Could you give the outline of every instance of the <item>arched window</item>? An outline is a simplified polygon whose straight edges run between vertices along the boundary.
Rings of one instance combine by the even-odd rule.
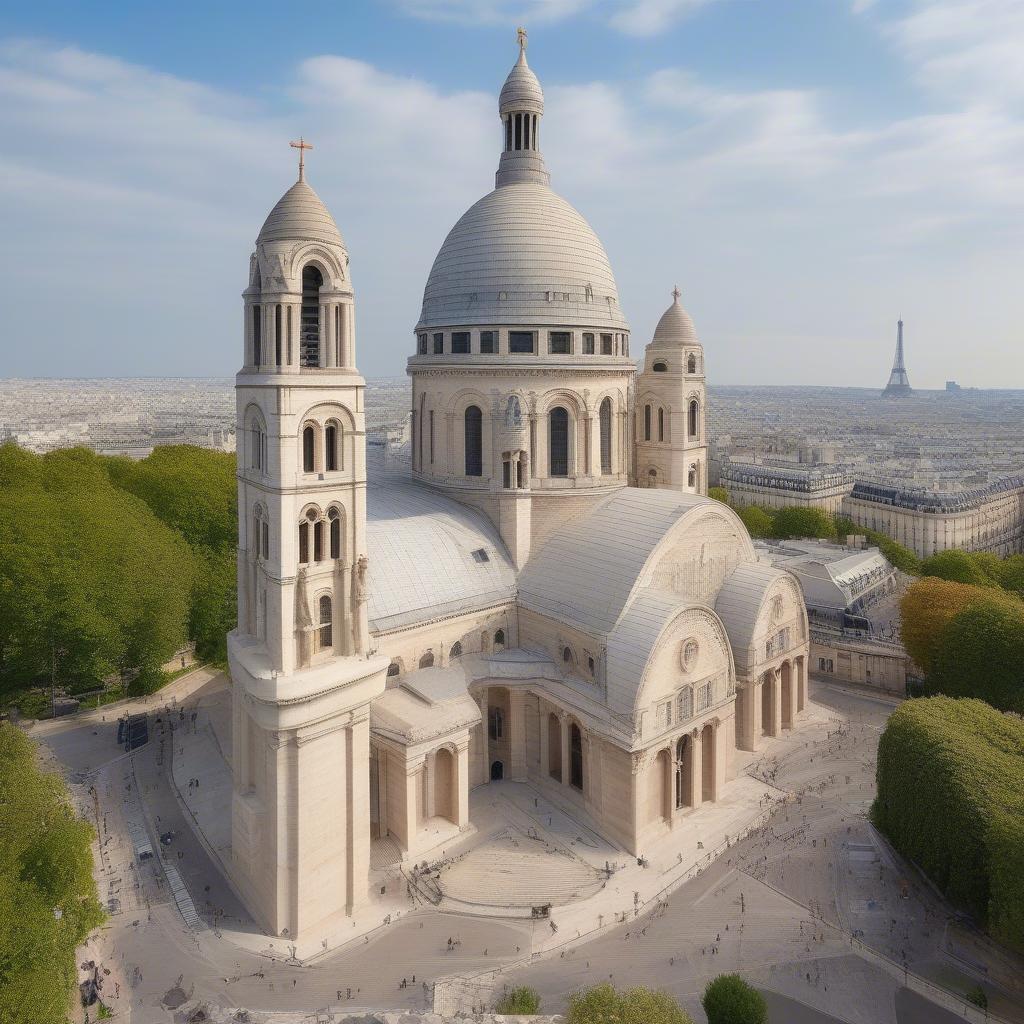
[[[434,666],[434,656],[432,651],[427,651],[420,659],[418,664],[420,668],[426,668]]]
[[[262,362],[262,307],[255,304],[252,308],[252,362],[254,367],[259,367]]]
[[[313,561],[318,562],[323,561],[323,521],[318,519],[313,525]]]
[[[691,464],[688,471],[688,486],[692,488],[697,488],[698,473],[696,464]]]
[[[691,751],[690,737],[684,736],[678,740],[676,747],[675,782],[675,808],[681,808],[690,804],[689,786],[692,775],[692,767],[689,762]]]
[[[302,438],[303,464],[303,471],[307,473],[311,473],[315,471],[315,431],[312,425],[308,425],[303,429]]]
[[[649,488],[653,488],[657,487],[657,470],[653,467],[648,470],[648,482],[647,484]]]
[[[569,467],[568,457],[569,449],[569,413],[564,407],[555,407],[549,413],[549,475],[553,477],[568,477]]]
[[[325,429],[325,463],[327,471],[335,471],[339,468],[338,447],[338,426],[334,423],[329,423]]]
[[[570,785],[580,791],[584,789],[583,755],[582,734],[578,725],[574,722],[570,727]]]
[[[401,671],[400,664],[396,661],[392,661],[389,665],[387,671],[387,677],[391,678],[399,676]]]
[[[319,598],[319,650],[329,650],[332,646],[332,602],[330,596],[324,595]]]
[[[693,688],[690,686],[685,686],[679,693],[677,704],[678,713],[677,720],[680,722],[684,722],[690,719],[693,715]]]
[[[606,397],[601,403],[599,411],[600,457],[601,473],[605,475],[612,473],[612,404],[610,398]]]
[[[462,657],[463,651],[461,642],[457,641],[452,644],[449,654],[451,658],[457,658]]]
[[[266,471],[267,467],[267,436],[262,423],[259,419],[253,418],[250,430],[251,442],[251,452],[250,465],[254,468]]]
[[[562,659],[564,663],[570,666],[574,664],[574,658],[571,650],[568,646],[564,646],[562,652]]]
[[[282,364],[282,352],[283,344],[282,321],[282,304],[277,304],[275,310],[275,362],[279,368]]]
[[[665,439],[665,433],[664,429],[665,425],[664,410],[663,408],[659,407],[657,416],[658,430],[658,441],[662,443]]]
[[[341,518],[339,510],[335,507],[331,507],[328,512],[329,530],[329,537],[330,559],[335,560],[341,558]]]
[[[317,267],[310,264],[304,267],[302,273],[302,299],[300,323],[300,365],[304,367],[316,367],[320,365],[320,298],[319,291],[323,284],[323,275]]]
[[[697,361],[695,353],[690,353],[687,359],[687,374],[695,374],[697,371]]]
[[[695,439],[698,437],[699,417],[699,405],[698,400],[694,399],[690,401],[688,411],[688,431],[691,439]]]
[[[652,368],[653,372],[657,372],[662,373],[667,372],[667,364],[659,361],[654,363]]]
[[[644,441],[651,441],[652,413],[651,406],[649,404],[644,406]]]
[[[256,505],[254,512],[253,533],[251,549],[257,556],[265,559],[269,558],[269,524],[266,512],[261,505]]]
[[[466,408],[464,415],[465,475],[477,477],[482,476],[482,413],[479,407],[474,404]]]
[[[306,520],[299,524],[298,531],[298,535],[299,553],[298,560],[300,564],[305,564],[309,562],[309,533],[310,525]]]
[[[505,635],[504,630],[500,629],[494,633],[494,650],[499,650],[504,648],[505,644]]]

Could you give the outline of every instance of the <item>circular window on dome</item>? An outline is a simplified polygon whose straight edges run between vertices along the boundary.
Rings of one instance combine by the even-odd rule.
[[[691,638],[684,642],[681,649],[680,658],[681,666],[685,672],[691,671],[695,667],[699,652],[699,646],[696,639]]]

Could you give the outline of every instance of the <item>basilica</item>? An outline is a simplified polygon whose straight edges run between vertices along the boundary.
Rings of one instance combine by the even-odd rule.
[[[798,725],[807,701],[808,626],[796,578],[759,560],[743,524],[727,506],[707,497],[705,353],[677,290],[643,351],[642,370],[605,249],[585,219],[551,187],[541,148],[544,96],[521,37],[519,55],[498,97],[501,149],[494,187],[452,227],[433,262],[411,343],[411,454],[406,470],[367,474],[363,381],[357,368],[355,306],[349,254],[336,223],[301,171],[258,232],[244,297],[244,364],[236,380],[238,428],[238,628],[229,635],[232,712],[231,878],[258,923],[273,935],[316,936],[369,900],[371,850],[384,843],[404,862],[419,863],[471,831],[470,791],[518,782],[631,855],[688,827],[731,784],[736,754]]]

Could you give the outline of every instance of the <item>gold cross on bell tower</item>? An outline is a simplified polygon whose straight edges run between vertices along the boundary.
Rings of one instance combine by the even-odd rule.
[[[674,286],[672,293],[673,299],[678,302],[681,295],[681,293],[677,286]]]
[[[291,141],[290,146],[299,150],[299,181],[304,181],[304,151],[314,149],[313,145],[305,142],[301,136],[298,141]]]
[[[526,29],[521,26],[517,28],[517,39],[521,54],[525,55],[528,38]]]

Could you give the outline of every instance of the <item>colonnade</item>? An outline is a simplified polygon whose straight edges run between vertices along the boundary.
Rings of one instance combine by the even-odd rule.
[[[738,684],[736,698],[736,744],[738,748],[751,751],[758,749],[762,737],[774,737],[795,727],[797,715],[803,712],[807,703],[807,659],[804,654],[781,661],[780,665],[761,671],[754,679]]]
[[[272,301],[248,305],[245,309],[245,328],[247,343],[247,363],[255,368],[297,371],[303,366],[301,329],[302,303],[294,301]],[[355,368],[355,307],[351,295],[322,297],[318,312],[318,368]],[[258,345],[254,309],[259,311]]]

